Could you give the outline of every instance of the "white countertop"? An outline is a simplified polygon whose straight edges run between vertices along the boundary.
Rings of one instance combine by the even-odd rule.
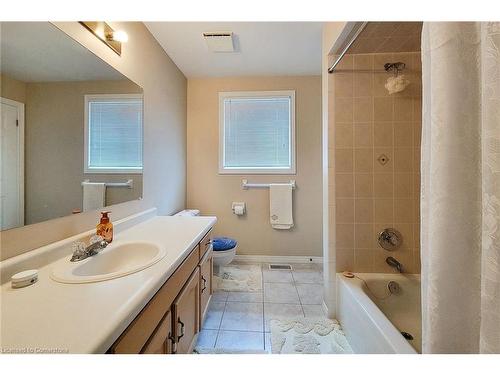
[[[196,245],[216,222],[216,217],[198,217],[156,216],[116,235],[112,242],[148,240],[166,249],[167,255],[157,263],[146,269],[117,279],[85,284],[64,284],[53,281],[50,277],[52,263],[39,268],[39,279],[37,283],[26,288],[12,289],[9,282],[1,286],[1,296],[0,353],[19,352],[35,353],[39,352],[104,353],[115,341],[186,257],[191,249]]]

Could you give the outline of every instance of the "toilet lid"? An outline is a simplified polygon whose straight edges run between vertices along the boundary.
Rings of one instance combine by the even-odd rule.
[[[237,241],[231,238],[225,237],[215,237],[212,242],[214,251],[223,251],[227,250],[232,249],[237,246]]]

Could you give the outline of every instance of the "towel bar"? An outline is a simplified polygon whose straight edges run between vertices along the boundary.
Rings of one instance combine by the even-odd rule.
[[[133,188],[133,181],[134,180],[130,179],[125,182],[115,182],[105,183],[106,187],[125,187],[131,189]],[[88,183],[91,182],[87,179],[82,182],[82,187],[84,183]]]
[[[243,179],[242,182],[242,188],[246,190],[250,188],[269,188],[270,186],[270,184],[260,183],[248,183],[248,181],[247,179]],[[295,189],[296,187],[296,182],[295,180],[291,180],[288,182],[292,185],[292,189]]]

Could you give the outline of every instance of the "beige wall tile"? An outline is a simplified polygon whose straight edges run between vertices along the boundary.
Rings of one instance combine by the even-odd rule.
[[[414,199],[394,199],[394,221],[398,223],[411,223],[414,221],[413,218]]]
[[[373,174],[369,173],[354,173],[355,182],[354,187],[355,185],[355,198],[369,198],[373,197]]]
[[[353,73],[335,73],[334,78],[334,93],[337,98],[346,97],[353,97]]]
[[[351,149],[336,149],[335,152],[335,158],[334,163],[337,174],[339,172],[353,172],[353,150]]]
[[[414,177],[412,173],[396,173],[394,176],[394,198],[411,198],[413,195],[412,187]]]
[[[379,53],[381,54],[353,55],[344,64],[346,69],[368,70],[373,69],[378,71],[373,73],[357,71],[350,72],[350,78],[339,75],[336,89],[337,101],[343,96],[354,96],[350,102],[335,101],[337,107],[344,106],[337,118],[335,130],[339,130],[334,142],[330,139],[329,145],[335,147],[336,197],[337,213],[336,218],[343,220],[334,227],[339,236],[337,240],[337,271],[349,269],[358,272],[397,272],[385,263],[386,256],[392,256],[401,261],[408,272],[420,272],[419,251],[419,209],[421,122],[421,92],[420,53]],[[389,61],[401,61],[407,63],[407,69],[404,73],[410,81],[410,85],[402,92],[390,95],[384,86],[390,74],[378,72]],[[380,248],[377,241],[378,233],[387,227],[395,227],[403,234],[404,242],[402,249],[394,252],[388,252]],[[383,154],[389,159],[384,166],[377,159]]]
[[[413,171],[413,148],[394,148],[394,170],[396,173],[403,172],[409,172]]]
[[[393,122],[374,122],[374,147],[393,147]]]
[[[374,117],[373,117],[375,121],[393,121],[393,97],[375,97],[374,100]]]
[[[420,249],[420,223],[413,223],[413,233],[414,245],[414,249]]]
[[[374,110],[373,103],[373,99],[370,97],[358,97],[353,99],[353,116],[354,122],[368,122],[372,121],[373,117]]]
[[[369,249],[370,250],[362,249],[354,249],[354,260],[355,268],[357,272],[373,272],[374,260],[374,254],[373,250]]]
[[[371,97],[373,94],[373,74],[369,73],[354,73],[353,86],[353,97]]]
[[[390,76],[384,73],[375,73],[373,76],[373,93],[374,97],[389,97],[389,94],[390,95],[388,91],[385,87],[386,82],[389,77]]]
[[[353,124],[347,124],[337,123],[335,131],[335,139],[336,139],[335,143],[336,147],[343,148],[353,148]]]
[[[373,223],[373,199],[355,199],[355,223]]]
[[[413,232],[413,224],[409,223],[405,223],[395,222],[394,224],[394,228],[395,228],[400,232],[402,236],[402,241],[403,239],[401,246],[397,251],[402,250],[407,250],[412,251],[414,247]]]
[[[371,173],[373,170],[373,151],[370,149],[354,149],[354,171],[357,173]]]
[[[392,173],[394,164],[394,154],[392,148],[374,148],[374,173]],[[385,164],[381,164],[378,160],[378,158],[383,155],[388,156],[388,160]]]
[[[374,198],[393,198],[394,192],[394,177],[392,173],[382,173],[374,175]]]
[[[374,199],[374,222],[393,222],[394,218],[394,203],[393,199]]]
[[[409,122],[394,122],[394,147],[413,147],[414,143],[413,140],[413,123]]]
[[[413,122],[412,124],[413,132],[413,145],[418,148],[421,146],[421,142],[422,132],[421,123],[417,122]]]
[[[354,198],[354,178],[352,173],[336,173],[335,176],[335,192],[337,198]]]
[[[356,70],[372,70],[373,68],[373,54],[360,54],[358,55],[353,55],[353,68]]]
[[[336,224],[347,223],[354,223],[354,199],[336,199]]]
[[[353,98],[343,98],[335,97],[334,113],[334,117],[336,122],[353,122]]]
[[[337,249],[350,249],[354,248],[354,224],[336,224],[336,243]]]
[[[359,249],[373,249],[376,243],[376,239],[374,235],[374,228],[372,223],[366,223],[364,224],[360,223],[356,223],[354,231],[355,237],[354,248]]]
[[[413,102],[412,98],[402,97],[396,97],[394,100],[394,121],[413,121]]]
[[[337,249],[336,254],[336,268],[337,272],[349,271],[353,271],[354,269],[354,249]]]
[[[373,148],[373,127],[372,123],[354,123],[354,148]]]

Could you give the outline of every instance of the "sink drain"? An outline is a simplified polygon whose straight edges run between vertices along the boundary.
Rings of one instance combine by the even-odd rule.
[[[401,332],[402,336],[406,339],[409,340],[413,340],[413,336],[409,333],[402,331]]]

